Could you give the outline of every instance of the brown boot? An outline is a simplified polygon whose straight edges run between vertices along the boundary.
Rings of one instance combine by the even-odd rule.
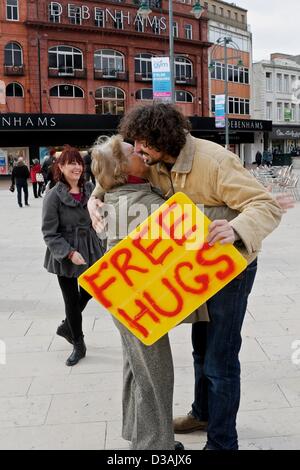
[[[207,421],[200,421],[193,416],[191,411],[187,415],[174,418],[173,422],[174,432],[178,434],[181,433],[188,433],[193,432],[198,430],[202,431],[206,431],[207,429]]]

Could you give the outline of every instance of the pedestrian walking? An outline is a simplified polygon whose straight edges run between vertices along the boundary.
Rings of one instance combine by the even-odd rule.
[[[73,345],[73,351],[66,361],[66,366],[73,366],[86,356],[86,347],[82,327],[82,313],[91,297],[84,289],[78,286],[78,277],[101,257],[103,253],[100,241],[92,227],[90,218],[87,208],[87,203],[94,186],[90,183],[84,183],[84,165],[82,157],[76,149],[69,147],[60,155],[54,166],[54,179],[56,184],[46,195],[43,202],[42,225],[42,232],[47,248],[45,257],[44,266],[50,273],[56,274],[64,301],[66,318],[57,329],[57,334],[63,337]]]
[[[31,167],[30,174],[33,190],[34,198],[42,197],[42,195],[44,184],[44,177],[42,171],[41,166],[38,159],[34,159],[33,162],[33,166]]]
[[[255,158],[255,162],[258,168],[261,165],[262,161],[262,155],[260,151],[257,151]]]
[[[92,182],[95,186],[95,178],[92,171],[91,164],[92,164],[91,151],[88,151],[86,155],[82,158],[84,158],[85,170],[85,177],[86,181],[92,181]]]
[[[29,206],[28,199],[28,183],[27,181],[30,176],[29,170],[24,161],[23,157],[19,157],[16,166],[13,168],[11,177],[12,187],[16,186],[17,190],[17,199],[19,207],[23,207],[22,198],[22,193],[24,193],[24,202],[26,206]]]
[[[207,428],[207,443],[204,449],[213,450],[238,450],[238,437],[236,427],[236,420],[240,399],[240,371],[239,352],[242,344],[241,331],[248,300],[254,281],[257,268],[257,257],[263,239],[275,229],[281,220],[282,210],[273,197],[243,166],[238,157],[221,146],[212,142],[195,138],[190,133],[190,123],[174,105],[155,103],[150,105],[134,108],[125,115],[120,126],[120,131],[124,138],[135,141],[135,150],[141,153],[150,169],[150,182],[161,189],[166,198],[178,191],[184,192],[197,204],[202,204],[223,212],[222,217],[217,218],[210,224],[207,242],[212,245],[218,242],[224,244],[230,243],[235,245],[248,261],[248,266],[245,271],[210,299],[207,303],[210,322],[194,323],[192,327],[192,336],[195,377],[195,395],[191,411],[186,416],[174,420],[175,432],[189,432],[194,430]],[[102,205],[95,199],[101,190],[96,188],[89,203],[89,208],[94,228],[102,224],[97,208]]]
[[[268,167],[272,166],[273,156],[271,151],[269,150],[264,150],[262,158],[262,164],[268,166]]]
[[[56,151],[55,149],[51,149],[49,153],[44,159],[42,166],[42,171],[44,178],[44,183],[46,187],[48,183],[48,177],[49,169],[55,161],[56,160],[55,155],[56,157]],[[50,175],[52,176],[51,172]]]

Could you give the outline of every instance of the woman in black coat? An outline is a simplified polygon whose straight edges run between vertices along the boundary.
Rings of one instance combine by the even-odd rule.
[[[87,202],[93,190],[93,184],[84,182],[84,163],[80,153],[75,149],[70,147],[63,151],[54,166],[54,176],[57,183],[46,195],[43,202],[42,227],[43,236],[47,247],[44,266],[49,272],[57,275],[65,305],[66,318],[57,329],[57,334],[66,338],[74,347],[73,352],[67,360],[66,365],[73,366],[86,355],[86,348],[82,328],[82,312],[87,304],[91,297],[85,290],[78,286],[77,278],[103,255],[103,251],[100,241],[92,227],[90,218],[87,208]]]

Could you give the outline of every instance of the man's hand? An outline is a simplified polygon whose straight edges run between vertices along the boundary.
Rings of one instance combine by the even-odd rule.
[[[91,196],[89,200],[87,205],[90,216],[94,230],[98,233],[102,232],[105,226],[104,222],[101,216],[99,209],[103,206],[103,202],[93,196]]]
[[[290,194],[286,193],[281,193],[274,196],[277,202],[281,208],[284,213],[286,213],[288,209],[293,208],[295,207],[295,203],[294,199]]]
[[[80,266],[80,265],[84,265],[88,264],[86,262],[80,253],[76,251],[74,251],[74,252],[70,258],[73,264]]]
[[[272,193],[273,196],[281,208],[284,214],[285,213],[286,213],[288,209],[293,208],[295,207],[295,203],[294,199],[292,195],[288,193],[280,193],[276,194]],[[272,192],[272,185],[269,185],[266,189],[270,192]]]
[[[209,229],[209,233],[206,241],[211,247],[218,241],[220,241],[220,244],[232,244],[238,239],[235,232],[227,220],[215,220],[210,224]]]

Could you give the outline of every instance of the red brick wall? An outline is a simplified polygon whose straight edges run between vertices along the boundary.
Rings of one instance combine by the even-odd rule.
[[[95,113],[95,104],[93,96],[97,88],[104,86],[115,86],[121,88],[126,94],[126,109],[138,102],[134,99],[137,89],[151,87],[151,83],[135,82],[134,71],[134,56],[139,53],[150,52],[156,55],[168,55],[169,47],[168,32],[160,36],[149,33],[136,33],[133,26],[126,27],[126,31],[119,31],[111,27],[105,30],[94,28],[93,18],[80,26],[69,25],[66,14],[61,25],[48,22],[48,5],[50,1],[40,0],[20,1],[20,22],[5,22],[5,0],[1,0],[1,8],[0,37],[0,77],[3,78],[3,50],[6,43],[12,40],[20,43],[23,47],[26,76],[22,77],[4,77],[5,84],[15,81],[23,85],[25,92],[24,108],[26,113],[40,112],[40,86],[38,60],[38,36],[40,40],[41,70],[42,111],[51,113],[49,89],[58,84],[72,84],[80,86],[85,92],[84,104],[77,107],[87,113]],[[178,4],[174,2],[174,20],[179,23],[181,39],[175,39],[175,53],[184,55],[193,62],[194,74],[197,78],[197,86],[176,85],[176,89],[186,90],[194,94],[194,104],[183,107],[191,114],[200,115],[209,115],[208,82],[207,23],[206,19],[196,20],[190,15],[191,5]],[[56,78],[48,78],[48,48],[57,45],[70,45],[82,50],[84,58],[84,66],[87,70],[87,75],[85,79],[77,79],[64,77]],[[129,73],[129,81],[94,80],[94,51],[101,48],[114,49],[124,54],[126,69]],[[62,5],[69,3],[94,7],[128,10],[134,15],[137,9],[128,1],[123,3],[103,2],[95,2],[87,0],[70,2],[61,0]],[[182,39],[185,22],[193,25],[193,40],[189,41]],[[73,107],[64,99],[60,105],[55,104],[55,109],[65,113]],[[155,10],[154,14],[167,17],[168,1],[163,0],[163,10]]]

